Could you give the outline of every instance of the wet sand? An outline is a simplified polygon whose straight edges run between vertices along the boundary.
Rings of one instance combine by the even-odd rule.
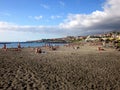
[[[61,47],[57,50],[55,51],[51,51],[45,50],[45,53],[40,54],[34,52],[33,48],[24,48],[20,51],[14,51],[12,50],[4,51],[0,48],[0,90],[120,90],[120,52],[113,49],[105,49],[105,51],[98,51],[96,46],[81,46],[80,48],[76,50],[72,48],[66,47]]]

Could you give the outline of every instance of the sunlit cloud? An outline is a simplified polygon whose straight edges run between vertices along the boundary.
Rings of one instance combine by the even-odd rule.
[[[104,9],[103,11],[99,11],[97,10],[93,12],[90,14],[69,14],[67,20],[66,18],[65,22],[61,23],[60,26],[60,27],[65,29],[68,30],[73,30],[74,32],[76,31],[80,33],[91,33],[104,32],[116,30],[120,30],[120,13],[119,9],[120,1],[116,0],[107,0],[103,7]]]

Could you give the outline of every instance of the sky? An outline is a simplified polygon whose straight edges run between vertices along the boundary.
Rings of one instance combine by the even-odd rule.
[[[53,38],[58,38],[68,36],[76,36],[92,34],[98,33],[102,33],[115,30],[120,30],[120,9],[119,11],[120,0],[0,0],[0,42],[5,41],[22,41],[35,40]]]

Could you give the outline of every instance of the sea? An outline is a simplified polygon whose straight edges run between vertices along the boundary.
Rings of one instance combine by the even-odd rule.
[[[18,43],[20,43],[21,47],[24,47],[22,48],[27,47],[41,47],[46,45],[53,46],[62,46],[66,44],[67,43],[52,43],[38,42],[0,42],[0,48],[2,48],[5,43],[8,49],[9,48],[17,48],[18,47]]]

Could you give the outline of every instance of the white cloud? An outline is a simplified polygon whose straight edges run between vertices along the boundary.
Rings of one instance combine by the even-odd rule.
[[[67,31],[65,31],[58,26],[33,26],[25,25],[23,26],[17,25],[10,23],[4,22],[0,22],[0,31],[3,32],[10,32],[10,31],[14,32],[12,31],[17,32],[26,32],[24,33],[29,32],[34,33],[38,33],[42,35],[49,35],[53,36],[54,35],[58,36],[60,36],[58,35],[63,36],[67,34],[71,34]]]
[[[103,11],[99,11],[97,10],[93,12],[90,14],[74,14],[68,15],[68,17],[65,21],[65,22],[60,24],[60,28],[61,27],[67,30],[67,29],[72,30],[74,31],[72,32],[78,31],[80,33],[82,32],[87,33],[85,32],[90,31],[92,33],[100,32],[109,31],[116,30],[120,30],[120,13],[119,9],[120,1],[116,0],[107,0],[105,4],[104,5],[104,9]]]
[[[23,26],[17,25],[5,22],[0,21],[0,31],[9,30],[10,32],[10,30],[26,32],[36,32],[44,34],[50,34],[67,35],[76,35],[89,34],[93,33],[109,31],[116,30],[120,30],[120,11],[119,9],[120,1],[116,0],[107,0],[103,7],[104,9],[103,11],[99,11],[97,10],[93,12],[90,14],[69,14],[66,20],[62,23],[61,23],[57,26],[25,26],[27,25]],[[51,18],[59,18],[59,16],[51,16]],[[36,19],[40,19],[43,17],[41,16],[37,17],[36,18]]]
[[[37,16],[28,16],[28,18],[38,20],[42,19],[44,17],[41,15]]]
[[[35,16],[34,18],[37,20],[39,20],[43,18],[43,16],[39,15],[41,16]]]
[[[41,4],[41,8],[42,7],[46,9],[47,9],[51,8],[49,6],[45,4]]]
[[[58,15],[54,16],[56,15],[52,15],[51,18],[51,19],[55,19],[62,18],[62,16]]]
[[[98,11],[96,11],[88,15],[78,14],[69,14],[67,20],[65,20],[65,22],[60,24],[61,27],[68,29],[83,28],[89,27],[95,24],[96,23],[98,23],[106,17],[107,17],[107,14],[104,12]]]
[[[28,32],[34,32],[45,33],[49,32],[49,34],[52,28],[52,31],[55,31],[57,27],[55,26],[35,26],[23,25],[25,26],[16,25],[12,23],[4,22],[0,22],[0,31],[15,31]]]

